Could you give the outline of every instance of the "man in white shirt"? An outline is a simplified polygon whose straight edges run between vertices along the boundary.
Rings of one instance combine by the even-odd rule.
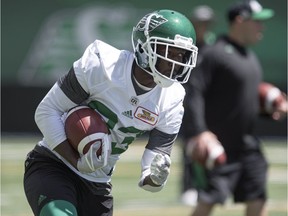
[[[111,194],[111,177],[116,164],[121,154],[126,151],[131,143],[144,132],[150,131],[149,138],[142,157],[142,169],[139,186],[147,191],[156,192],[161,190],[166,183],[169,174],[170,160],[170,154],[181,124],[183,115],[183,100],[185,92],[181,84],[187,81],[196,63],[197,52],[195,31],[192,24],[184,15],[172,10],[159,10],[145,15],[133,29],[132,38],[134,53],[124,50],[119,50],[101,41],[96,40],[88,46],[82,57],[74,62],[73,66],[67,74],[59,79],[40,103],[36,110],[35,120],[44,137],[28,155],[25,165],[24,186],[28,201],[35,215],[45,216],[60,215],[104,216],[113,214],[113,198]],[[102,142],[109,147],[104,149],[111,149],[109,154],[102,152],[108,158],[100,158],[108,162],[104,167],[95,154],[88,153],[97,150],[97,143],[93,144],[87,153],[82,155],[75,151],[68,142],[64,128],[63,117],[70,109],[80,105],[86,105],[94,109],[103,117],[109,129],[110,135],[103,138]]]

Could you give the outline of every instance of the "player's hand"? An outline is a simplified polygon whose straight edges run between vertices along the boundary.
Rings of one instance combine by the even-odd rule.
[[[150,168],[151,174],[150,172],[150,177],[152,181],[155,185],[162,185],[166,181],[170,171],[171,160],[169,156],[165,154],[166,155],[161,154],[157,154],[154,158],[151,164]]]
[[[189,140],[186,150],[187,155],[194,161],[198,162],[201,165],[208,169],[212,169],[216,166],[223,165],[226,161],[227,156],[223,147],[217,138],[216,135],[209,131],[205,131]]]
[[[211,143],[218,142],[218,140],[217,136],[213,133],[209,131],[205,131],[196,136],[191,138],[188,142],[186,148],[186,152],[187,156],[190,156],[193,160],[197,161],[201,161],[205,156],[207,151],[208,145],[208,143]]]
[[[287,118],[288,106],[287,96],[286,94],[282,92],[282,100],[278,103],[277,103],[275,108],[272,114],[272,118],[275,120],[281,120],[285,118],[286,116]]]
[[[104,148],[102,148],[101,143],[101,141],[97,141],[93,144],[92,144],[88,152],[80,157],[77,163],[77,168],[80,172],[85,173],[91,173],[104,166],[105,166],[105,163],[106,157],[103,151]],[[102,149],[102,154],[98,156],[97,157],[97,152],[101,147]]]

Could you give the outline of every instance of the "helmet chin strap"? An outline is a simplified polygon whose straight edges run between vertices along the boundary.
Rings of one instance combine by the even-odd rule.
[[[138,87],[145,91],[149,91],[153,89],[154,88],[152,88],[145,86],[138,82],[138,81],[134,75],[133,74],[133,78]]]

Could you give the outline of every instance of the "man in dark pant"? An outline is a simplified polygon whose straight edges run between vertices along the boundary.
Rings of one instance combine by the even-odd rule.
[[[208,150],[211,143],[221,143],[224,148],[227,158],[226,164],[205,171],[207,183],[206,187],[198,192],[198,203],[192,215],[197,216],[209,216],[215,204],[222,204],[232,194],[236,202],[242,202],[246,204],[246,216],[262,216],[266,215],[265,205],[267,197],[266,191],[267,175],[267,163],[261,150],[260,142],[253,134],[253,129],[260,110],[258,87],[262,81],[262,70],[256,55],[247,47],[258,42],[262,37],[263,25],[262,21],[273,17],[273,10],[265,9],[255,0],[240,2],[231,6],[228,10],[227,16],[229,23],[229,30],[227,35],[221,36],[212,46],[206,47],[202,51],[202,60],[190,78],[189,87],[186,98],[190,115],[190,124],[185,125],[185,129],[190,136],[187,145],[193,146],[198,155]],[[287,115],[287,100],[285,99],[266,114],[277,120]],[[189,155],[193,152],[185,152]]]
[[[185,130],[187,124],[190,124],[190,116],[189,109],[185,109],[181,130],[181,134],[183,139],[183,152],[182,162],[183,172],[183,176],[181,180],[181,201],[186,205],[195,206],[197,202],[197,190],[205,185],[205,179],[203,179],[203,169],[197,164],[192,161],[190,156],[186,154],[186,145],[190,137],[190,131]],[[210,30],[215,23],[215,15],[213,9],[207,5],[199,5],[192,9],[190,20],[194,26],[196,33],[198,50],[197,63],[198,65],[202,58],[201,56],[202,50],[205,46],[213,44],[215,40],[215,34]],[[185,84],[184,86],[187,92],[189,92],[189,85]],[[187,105],[186,100],[184,100],[184,107],[188,106]]]

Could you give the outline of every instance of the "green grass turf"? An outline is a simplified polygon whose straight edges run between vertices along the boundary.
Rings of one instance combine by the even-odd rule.
[[[172,160],[171,173],[166,187],[160,193],[151,193],[144,191],[137,186],[140,174],[140,161],[145,142],[140,141],[131,145],[130,149],[123,154],[117,165],[114,175],[112,179],[114,200],[115,200],[114,212],[114,216],[145,216],[149,215],[182,216],[189,215],[193,208],[184,205],[179,201],[180,193],[180,178],[182,174],[181,166],[181,150],[178,144],[174,148],[172,154]],[[34,138],[20,137],[11,139],[2,137],[1,150],[1,216],[31,216],[32,213],[26,200],[23,188],[23,162],[28,151],[33,148],[38,139]],[[275,141],[271,142],[265,141],[263,146],[270,164],[269,179],[268,189],[270,198],[267,205],[270,216],[287,216],[287,146],[286,142]],[[216,206],[213,216],[238,216],[243,215],[244,206],[239,204],[235,206],[229,199],[224,206]]]

